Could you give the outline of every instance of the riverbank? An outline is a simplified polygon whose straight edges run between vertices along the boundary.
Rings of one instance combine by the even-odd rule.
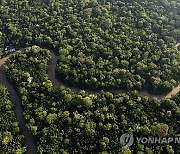
[[[53,52],[51,52],[52,60],[52,61],[49,67],[48,72],[49,79],[51,80],[56,88],[60,88],[62,86],[66,88],[70,88],[73,92],[77,93],[81,91],[82,89],[75,87],[69,87],[61,82],[56,78],[56,74],[55,71],[58,59],[58,56]],[[140,95],[159,99],[159,100],[165,98],[169,98],[173,95],[177,94],[180,90],[180,85],[178,85],[178,86],[174,88],[171,92],[168,93],[163,95],[159,95],[151,94],[145,90],[143,90],[139,91]],[[115,89],[111,89],[109,90],[105,90],[111,92],[115,94],[122,94],[128,92],[127,90],[119,90]],[[8,59],[8,58],[13,54],[9,55],[1,59],[0,60],[0,66],[2,66]],[[101,92],[101,90],[84,90],[90,94],[95,94]],[[180,45],[180,43],[179,43],[175,46]],[[22,48],[21,51],[24,51]]]
[[[180,47],[180,42],[175,45],[175,46],[178,51],[178,49],[179,45]]]
[[[8,82],[7,77],[4,70],[4,63],[10,58],[12,54],[5,57],[2,59],[0,59],[0,83],[4,85],[7,89],[9,93],[11,101],[15,104],[14,113],[15,111],[16,118],[19,124],[20,129],[25,138],[25,144],[27,148],[27,154],[36,154],[37,152],[37,146],[35,142],[35,140],[26,126],[25,120],[23,116],[23,108],[21,102],[21,100],[17,94],[15,89],[14,89],[13,85],[12,85]]]
[[[17,120],[19,123],[20,128],[22,132],[25,137],[25,142],[28,152],[26,153],[31,154],[35,154],[37,151],[37,146],[33,137],[30,133],[26,125],[23,115],[23,108],[21,102],[21,100],[15,90],[13,86],[8,82],[7,77],[4,70],[4,65],[6,61],[10,58],[12,54],[9,55],[1,59],[0,60],[0,83],[1,83],[6,86],[10,95],[11,102],[12,101],[15,105],[15,112]],[[49,79],[51,80],[56,88],[60,88],[62,86],[69,88],[76,93],[78,93],[82,89],[74,87],[69,87],[65,85],[56,78],[56,74],[55,71],[58,59],[58,56],[53,52],[51,52],[52,57],[52,61],[49,67],[48,72]],[[172,90],[172,91],[165,95],[155,95],[151,94],[144,90],[139,92],[141,96],[147,96],[152,98],[156,98],[160,100],[164,98],[169,98],[173,95],[177,94],[180,90],[180,85],[176,87]],[[122,94],[127,92],[129,91],[111,89],[111,90],[108,91],[111,92],[115,94]],[[95,94],[101,92],[101,90],[85,90],[90,94]],[[24,50],[22,49],[21,49],[22,51]]]
[[[60,88],[62,86],[66,88],[70,88],[73,92],[77,93],[81,91],[82,89],[75,87],[69,87],[64,84],[61,82],[56,78],[56,74],[55,71],[58,59],[58,56],[53,52],[51,52],[52,57],[52,61],[49,67],[48,72],[49,79],[51,80],[56,88]],[[156,98],[160,100],[164,98],[169,98],[173,95],[174,95],[180,91],[180,85],[176,87],[172,90],[172,91],[166,94],[162,95],[156,95],[148,93],[146,90],[139,91],[140,95],[149,97],[154,98]],[[127,92],[129,91],[123,90],[112,89],[110,90],[106,90],[115,94],[122,94]],[[101,90],[86,90],[88,89],[84,90],[90,94],[95,94],[101,92]]]

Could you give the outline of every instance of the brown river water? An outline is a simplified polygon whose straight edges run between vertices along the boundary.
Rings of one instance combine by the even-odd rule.
[[[15,113],[17,121],[19,122],[19,126],[22,133],[25,137],[25,144],[27,148],[27,154],[36,154],[37,150],[37,146],[33,137],[30,133],[26,125],[23,115],[23,110],[21,102],[21,100],[17,94],[12,84],[11,85],[8,81],[3,67],[5,62],[10,56],[9,54],[9,56],[4,58],[0,60],[0,83],[6,86],[7,89],[10,95],[11,102],[12,101],[15,105]]]
[[[15,105],[15,112],[17,120],[19,123],[19,124],[21,131],[25,137],[25,142],[27,149],[27,154],[36,154],[37,152],[37,145],[34,138],[30,133],[26,125],[23,115],[23,108],[21,102],[21,100],[15,90],[13,86],[8,82],[3,66],[4,68],[4,64],[8,59],[11,55],[8,55],[7,57],[0,59],[0,83],[6,86],[10,95],[11,102],[12,101]],[[58,60],[58,56],[55,55],[54,52],[51,52],[52,56],[52,61],[48,70],[49,79],[52,81],[56,88],[57,87],[58,88],[62,86],[69,88],[76,93],[77,93],[82,90],[81,89],[73,87],[69,87],[60,82],[56,77],[55,72],[56,65]],[[151,94],[144,90],[139,92],[142,96],[146,96],[156,98],[158,99],[169,98],[173,95],[174,95],[180,91],[180,85],[176,87],[172,90],[172,91],[165,95],[155,95]],[[128,91],[111,89],[107,91],[117,94],[121,94],[126,92]],[[95,94],[101,91],[102,90],[85,90],[90,94]],[[180,43],[179,42],[176,46],[177,48],[180,44]]]
[[[66,88],[69,88],[76,93],[77,93],[82,90],[82,89],[74,87],[69,87],[64,84],[57,79],[55,74],[55,70],[58,59],[58,56],[55,55],[54,52],[51,52],[52,57],[52,61],[49,68],[48,73],[49,79],[54,83],[55,87],[60,88],[62,86]],[[176,87],[172,90],[172,91],[166,94],[162,95],[156,95],[148,93],[146,90],[139,91],[140,95],[145,96],[151,97],[152,98],[156,98],[160,100],[161,99],[165,98],[169,98],[173,95],[174,95],[180,91],[180,85]],[[114,93],[115,94],[122,94],[128,92],[128,91],[123,90],[111,89],[107,91]],[[101,90],[84,90],[90,94],[95,94],[101,92]]]

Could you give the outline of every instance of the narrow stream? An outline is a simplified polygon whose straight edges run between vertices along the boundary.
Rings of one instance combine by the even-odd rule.
[[[175,46],[178,51],[178,46],[180,46],[180,43],[177,43]]]
[[[27,154],[36,154],[37,152],[37,146],[33,137],[30,133],[28,129],[25,124],[26,124],[23,115],[23,110],[21,102],[21,99],[20,99],[12,85],[9,83],[6,77],[4,69],[4,65],[3,65],[5,62],[10,56],[9,56],[0,60],[0,83],[1,83],[6,86],[7,89],[9,93],[11,101],[15,104],[15,112],[16,118],[19,123],[19,126],[22,133],[25,137],[25,144],[27,148]]]
[[[52,57],[52,61],[48,70],[48,74],[49,78],[54,84],[55,87],[58,88],[61,86],[64,86],[65,88],[69,88],[76,93],[77,93],[82,90],[79,88],[73,87],[69,87],[65,85],[56,78],[55,70],[57,63],[58,59],[58,55],[57,57],[54,52],[51,52]],[[180,90],[180,85],[176,87],[175,87],[172,91],[166,94],[162,95],[156,95],[148,93],[146,90],[139,91],[140,95],[145,96],[147,96],[152,98],[156,98],[160,100],[164,98],[169,98],[173,95],[179,92]],[[109,90],[105,90],[111,92],[115,94],[122,94],[127,92],[129,91],[123,90],[111,89]],[[90,94],[95,94],[101,92],[101,90],[86,90],[88,89],[84,90]]]
[[[26,124],[23,115],[23,110],[21,102],[21,99],[20,99],[12,85],[9,83],[6,77],[4,69],[4,64],[8,59],[11,55],[8,55],[7,57],[0,59],[0,83],[4,84],[7,88],[10,95],[10,98],[15,105],[15,112],[18,123],[19,121],[19,126],[22,132],[25,137],[25,142],[27,149],[27,154],[36,154],[37,152],[37,146],[35,140],[29,131],[25,124]],[[52,61],[49,67],[48,71],[49,79],[54,83],[55,87],[59,88],[61,86],[65,86],[63,87],[69,88],[76,93],[77,93],[82,90],[81,89],[73,87],[69,87],[60,82],[56,77],[55,73],[55,69],[57,64],[58,58],[59,57],[55,55],[54,52],[51,52],[52,56]],[[176,87],[172,90],[172,91],[165,95],[153,95],[144,90],[139,92],[142,96],[154,97],[158,99],[169,98],[173,95],[174,95],[180,91],[180,85]],[[122,94],[128,91],[111,89],[112,90],[107,90],[109,91],[116,94]],[[95,94],[101,91],[102,90],[86,90],[87,92],[91,94]],[[179,42],[176,46],[177,48],[180,44],[180,43]]]

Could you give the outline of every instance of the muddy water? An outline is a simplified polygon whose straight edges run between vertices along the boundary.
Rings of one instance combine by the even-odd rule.
[[[57,64],[58,58],[59,57],[55,55],[54,52],[51,52],[52,57],[52,61],[49,67],[48,72],[49,79],[51,80],[56,88],[60,88],[62,86],[66,88],[69,88],[76,93],[80,92],[81,90],[80,88],[70,87],[67,86],[60,82],[56,77],[55,69]],[[90,91],[92,90],[85,90],[89,93],[96,93],[99,91],[94,90]]]
[[[56,77],[55,73],[55,69],[57,64],[58,58],[59,57],[55,55],[54,52],[51,52],[52,57],[52,61],[49,68],[48,73],[49,78],[54,84],[58,89],[61,86],[65,86],[63,87],[69,88],[76,93],[77,93],[81,90],[80,88],[70,87],[67,86],[60,82]],[[152,98],[156,98],[160,100],[164,98],[169,98],[173,95],[179,92],[180,90],[180,84],[179,86],[175,88],[169,93],[165,95],[157,95],[151,94],[144,90],[143,90],[138,93],[143,96],[147,96]],[[129,91],[121,90],[111,89],[107,91],[117,94],[122,94],[126,92],[127,92]],[[100,90],[84,90],[86,91],[90,94],[94,94],[102,91]]]
[[[1,66],[8,60],[11,55],[9,55],[5,57],[1,59],[0,60],[0,66]]]
[[[0,59],[0,83],[4,84],[7,88],[9,92],[10,96],[10,98],[15,105],[15,112],[17,120],[19,123],[20,128],[22,132],[25,137],[25,143],[27,147],[28,152],[26,153],[31,154],[35,154],[37,151],[37,146],[33,137],[29,132],[28,128],[25,125],[25,121],[23,117],[23,111],[20,98],[19,97],[11,84],[7,81],[5,73],[3,67],[3,65],[11,55],[7,56],[7,57]],[[67,86],[62,83],[58,80],[57,79],[55,73],[55,69],[57,64],[58,56],[55,55],[54,52],[51,52],[52,56],[52,61],[48,70],[49,79],[54,83],[55,87],[59,88],[61,86],[68,88]],[[165,98],[169,98],[173,95],[174,95],[180,91],[180,85],[179,85],[166,95],[154,95],[150,94],[146,91],[142,91],[138,92],[143,96],[146,96],[155,98],[160,99]],[[110,92],[117,94],[121,94],[127,92],[127,91],[111,89]],[[86,90],[88,93],[93,94],[100,92],[102,90]],[[76,93],[77,93],[82,89],[71,87],[69,87],[70,89]],[[180,45],[180,43],[179,42],[176,46],[176,47]]]
[[[174,95],[178,93],[180,90],[180,85],[176,87],[172,90],[172,91],[165,96],[165,98],[170,98]]]
[[[179,45],[180,47],[180,43],[177,43],[175,46],[177,49]]]
[[[4,85],[5,85],[10,95],[11,102],[12,101],[15,105],[15,113],[18,123],[19,121],[19,126],[22,133],[25,137],[25,144],[27,148],[27,154],[36,154],[37,150],[37,146],[33,137],[30,133],[28,129],[25,125],[26,124],[23,115],[23,109],[21,103],[21,99],[20,99],[12,85],[10,84],[6,78],[5,72],[3,66],[3,65],[5,62],[10,56],[10,55],[2,59],[0,59],[0,83]]]

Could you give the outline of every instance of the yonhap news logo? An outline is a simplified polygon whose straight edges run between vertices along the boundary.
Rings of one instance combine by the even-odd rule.
[[[126,134],[121,135],[120,140],[120,144],[124,146],[128,146],[128,147],[132,145],[133,145],[134,141],[134,138],[132,134],[124,133]]]
[[[155,137],[134,137],[133,134],[123,133],[125,134],[121,135],[120,140],[120,144],[123,146],[127,146],[129,147],[133,145],[136,140],[136,143],[141,144],[169,144],[171,143],[180,144],[180,136],[178,137],[161,137],[163,138]]]

